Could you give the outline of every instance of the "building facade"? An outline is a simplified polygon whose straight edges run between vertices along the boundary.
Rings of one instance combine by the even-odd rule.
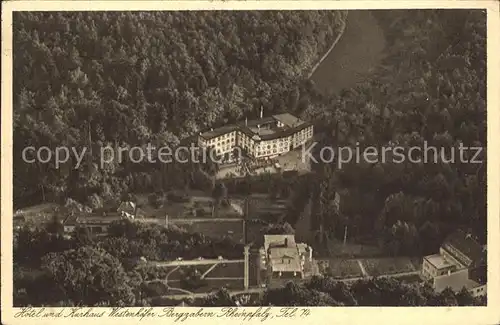
[[[283,281],[287,281],[295,279],[299,280],[306,278],[311,275],[313,259],[312,254],[313,250],[309,245],[302,243],[295,243],[295,235],[264,235],[264,246],[259,250],[260,259],[259,263],[262,277],[268,285],[279,284]]]
[[[198,145],[203,148],[213,148],[218,155],[225,155],[234,152],[235,148],[239,148],[251,157],[264,159],[271,158],[284,154],[304,144],[313,137],[313,125],[307,122],[303,121],[288,113],[285,113],[261,119],[222,127],[198,134]]]
[[[448,287],[455,291],[459,291],[465,287],[473,296],[478,296],[486,294],[486,272],[481,270],[485,269],[485,262],[486,258],[485,249],[474,240],[471,235],[459,230],[448,237],[440,248],[440,253],[426,256],[423,259],[421,274],[422,278],[432,283],[433,287],[438,293]]]

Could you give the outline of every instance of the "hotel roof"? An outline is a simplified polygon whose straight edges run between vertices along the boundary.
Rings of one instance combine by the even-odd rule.
[[[482,247],[472,236],[467,234],[463,230],[458,230],[447,237],[443,246],[445,248],[449,245],[462,253],[472,260],[472,263],[478,262],[482,260],[486,255]]]
[[[302,120],[288,113],[283,113],[260,119],[246,121],[224,126],[204,132],[200,133],[201,137],[208,140],[222,135],[236,131],[239,131],[243,133],[257,141],[266,140],[270,140],[289,136],[313,124]],[[278,127],[270,129],[261,129],[260,132],[258,128],[278,121],[283,123],[285,127],[278,128]]]
[[[302,124],[305,122],[300,119],[288,113],[284,113],[282,114],[274,115],[273,118],[278,121],[289,127],[294,127]]]

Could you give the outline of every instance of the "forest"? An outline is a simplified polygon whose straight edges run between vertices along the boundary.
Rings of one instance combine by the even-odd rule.
[[[159,225],[135,223],[127,220],[114,222],[109,226],[107,236],[97,237],[91,234],[87,228],[77,227],[70,237],[65,232],[59,219],[55,218],[43,225],[28,224],[14,232],[14,297],[15,305],[49,305],[60,304],[91,305],[114,306],[119,303],[127,305],[140,303],[150,290],[143,281],[161,278],[159,268],[136,268],[143,258],[150,261],[173,260],[179,258],[189,260],[201,257],[214,259],[223,256],[229,259],[241,258],[244,245],[238,244],[227,238],[213,239],[198,233],[189,233],[174,226],[164,227]]]
[[[257,115],[261,105],[269,112],[288,111],[314,123],[316,132],[322,135],[321,144],[327,146],[401,146],[405,148],[426,144],[448,149],[462,146],[483,148],[482,164],[455,162],[419,163],[349,163],[340,169],[334,164],[313,164],[313,173],[305,176],[289,175],[227,182],[228,196],[258,191],[288,198],[291,204],[284,220],[294,225],[308,201],[313,207],[313,226],[319,236],[340,240],[347,226],[350,239],[378,244],[389,254],[417,256],[436,252],[447,234],[459,227],[475,234],[482,245],[486,243],[486,13],[479,10],[395,10],[373,12],[385,32],[387,43],[384,60],[369,79],[353,88],[337,93],[321,93],[306,74],[336,36],[348,14],[341,11],[156,12],[130,13],[100,12],[16,13],[14,17],[14,203],[16,207],[72,198],[96,208],[132,192],[151,192],[190,188],[211,189],[214,185],[206,176],[210,167],[192,164],[152,166],[148,164],[110,163],[100,170],[97,155],[90,154],[84,168],[73,169],[73,161],[59,170],[50,164],[25,164],[21,159],[24,146],[88,146],[96,152],[102,145],[123,146],[144,145],[149,142],[174,145],[202,129]],[[159,242],[123,240],[124,236],[112,237],[98,247],[72,251],[74,243],[57,242],[55,252],[66,252],[58,257],[32,241],[53,239],[50,235],[27,232],[19,242],[17,262],[34,249],[37,263],[57,273],[75,256],[96,256],[119,279],[127,274],[119,268],[113,254],[122,257],[121,247],[153,257],[162,257],[161,245],[179,245],[177,253],[183,254],[182,245],[212,245],[211,240],[188,234],[171,241],[166,233]],[[122,291],[103,294],[103,301],[133,301],[131,287]],[[324,296],[311,287],[304,291],[288,288],[302,297]],[[340,211],[334,205],[335,192],[341,195]],[[324,300],[330,305],[339,300],[333,296]],[[279,305],[277,300],[268,295],[269,303]],[[75,287],[66,287],[67,292],[76,292]],[[426,304],[436,298],[425,298]]]
[[[214,241],[199,234],[188,234],[179,229],[124,221],[113,223],[107,236],[100,238],[93,237],[85,228],[77,228],[71,238],[66,237],[58,220],[54,220],[41,227],[25,227],[16,232],[14,243],[14,306],[151,306],[176,305],[181,302],[158,301],[158,293],[146,282],[165,277],[165,270],[153,267],[138,267],[144,257],[152,260],[172,257],[157,255],[163,252],[174,253],[176,257],[194,258],[196,254],[212,258],[220,254],[234,259],[243,248],[228,241],[223,243]],[[485,304],[485,298],[474,299],[466,290],[456,293],[448,289],[438,294],[428,284],[408,283],[403,280],[377,278],[356,281],[348,285],[327,276],[316,276],[302,284],[287,283],[283,288],[267,289],[261,298],[232,297],[226,289],[219,290],[198,301],[191,301],[187,303],[203,306],[233,306],[237,304],[251,306],[442,306],[477,306]]]
[[[256,118],[261,105],[269,113],[304,108],[307,103],[299,101],[297,83],[304,78],[338,34],[345,15],[342,11],[160,11],[150,12],[15,12],[14,17],[14,157],[14,205],[20,207],[44,201],[56,201],[70,197],[84,203],[98,206],[125,193],[196,186],[195,168],[172,164],[157,166],[150,164],[110,163],[99,169],[99,148],[104,146],[123,147],[141,146],[147,144],[175,146],[182,140],[208,127],[215,127],[247,117]],[[75,161],[70,161],[58,169],[51,163],[26,164],[22,159],[22,150],[28,145],[37,147],[46,146],[54,150],[58,146],[89,148],[85,166],[74,170]]]
[[[360,148],[389,146],[405,148],[431,146],[445,151],[436,161],[413,163],[407,160],[402,163],[391,162],[391,158],[373,163],[361,159],[360,163],[353,161],[339,168],[335,163],[313,164],[316,174],[311,179],[309,196],[299,181],[294,197],[294,207],[299,210],[311,199],[315,208],[313,226],[319,231],[322,224],[324,233],[317,235],[342,238],[346,225],[351,236],[361,241],[375,242],[391,254],[416,256],[436,252],[446,235],[459,227],[469,231],[482,243],[486,243],[486,17],[485,11],[457,10],[430,10],[402,11],[377,11],[373,13],[384,29],[387,41],[386,55],[381,65],[370,79],[354,88],[335,94],[324,94],[312,89],[307,95],[310,102],[304,114],[309,120],[314,120],[316,130],[323,130],[325,135],[321,143],[326,146]],[[468,147],[481,147],[480,164],[460,162],[457,152],[454,161],[450,151],[461,146]],[[342,199],[339,213],[334,209],[334,193],[339,193]],[[299,214],[293,208],[288,221],[293,224]],[[473,151],[464,153],[470,161]],[[322,146],[317,146],[317,157]]]
[[[381,278],[366,280],[359,280],[349,285],[326,276],[312,278],[301,285],[293,282],[289,282],[281,288],[266,290],[262,298],[233,297],[228,294],[227,290],[222,289],[213,293],[198,303],[203,306],[271,306],[282,307],[297,306],[335,306],[339,307],[346,306],[408,306],[482,306],[486,304],[485,297],[474,298],[465,289],[457,293],[447,289],[437,295],[429,285],[419,285],[405,282],[396,278],[388,279]]]

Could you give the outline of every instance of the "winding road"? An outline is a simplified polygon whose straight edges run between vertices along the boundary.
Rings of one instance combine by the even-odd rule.
[[[348,13],[344,32],[335,46],[314,72],[311,77],[317,87],[326,93],[337,93],[344,89],[348,89],[353,87],[367,78],[382,59],[386,41],[383,32],[371,11],[365,10],[353,10]]]

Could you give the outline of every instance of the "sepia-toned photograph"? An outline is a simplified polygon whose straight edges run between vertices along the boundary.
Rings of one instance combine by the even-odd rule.
[[[486,9],[410,9],[210,10],[126,10],[30,11],[12,11],[12,307],[71,307],[357,307],[488,306],[487,147],[487,20]],[[307,316],[309,310],[300,308],[294,311]],[[86,309],[86,313],[98,313],[99,308]]]

